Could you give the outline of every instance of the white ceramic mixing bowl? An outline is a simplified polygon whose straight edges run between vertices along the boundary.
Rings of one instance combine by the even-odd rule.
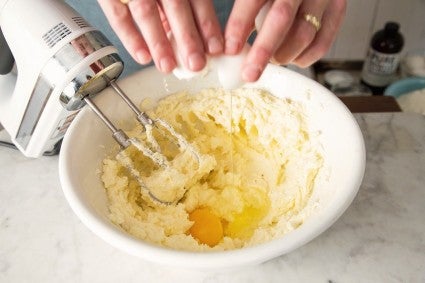
[[[365,165],[365,151],[363,138],[356,121],[344,104],[333,94],[316,82],[284,68],[269,65],[258,82],[246,86],[266,89],[278,97],[289,97],[305,104],[311,127],[320,132],[326,168],[320,174],[319,181],[315,186],[311,201],[318,207],[316,212],[303,223],[300,227],[281,238],[252,247],[232,251],[199,253],[173,250],[153,245],[134,238],[108,220],[108,203],[106,194],[100,178],[100,170],[103,158],[107,156],[116,145],[109,131],[87,106],[77,117],[66,134],[60,155],[60,178],[65,196],[75,213],[88,228],[108,243],[124,251],[147,260],[166,265],[191,268],[210,269],[226,268],[260,263],[289,252],[305,244],[320,234],[334,223],[351,203],[357,192],[363,177]],[[195,92],[203,88],[219,86],[216,75],[212,72],[205,77],[197,77],[190,81],[178,80],[172,76],[163,76],[152,67],[120,81],[120,85],[134,102],[139,103],[147,97],[155,100],[180,90],[187,90]],[[95,103],[114,121],[125,121],[120,124],[124,129],[134,122],[134,116],[131,112],[109,88],[95,98]]]

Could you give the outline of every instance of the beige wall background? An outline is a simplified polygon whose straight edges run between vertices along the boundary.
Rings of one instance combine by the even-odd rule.
[[[425,49],[425,0],[347,0],[347,10],[346,17],[339,34],[331,49],[325,58],[330,59],[347,59],[351,60],[364,59],[371,38],[374,32],[382,28],[387,21],[397,21],[400,25],[400,30],[404,37],[405,41],[405,45],[403,49],[403,53],[416,49]]]

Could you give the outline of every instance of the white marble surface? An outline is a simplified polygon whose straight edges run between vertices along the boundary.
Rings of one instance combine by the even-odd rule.
[[[251,268],[216,273],[171,269],[151,264],[117,250],[101,240],[87,229],[72,212],[61,191],[58,175],[58,157],[46,157],[36,160],[27,159],[14,150],[0,147],[0,282],[225,282],[425,282],[425,116],[398,113],[394,114],[366,114],[357,116],[365,137],[367,152],[367,164],[365,178],[356,199],[346,212],[330,229],[308,244],[289,254]]]

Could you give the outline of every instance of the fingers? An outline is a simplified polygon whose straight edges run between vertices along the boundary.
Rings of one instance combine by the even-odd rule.
[[[246,81],[256,81],[260,76],[266,66],[280,44],[287,34],[291,25],[292,24],[301,1],[299,0],[275,0],[272,5],[264,20],[261,30],[259,31],[252,47],[247,56],[242,72],[242,78]]]
[[[139,31],[133,21],[130,11],[126,5],[124,5],[118,1],[102,0],[98,0],[98,2],[107,17],[112,28],[115,32],[122,42],[124,46],[129,52],[136,62],[141,64],[145,64],[149,63],[152,59],[147,45]]]
[[[292,62],[301,67],[307,67],[318,60],[325,55],[331,46],[342,23],[343,19],[345,15],[346,7],[346,0],[330,0],[329,4],[322,18],[322,26],[315,38],[308,48],[307,48]]]
[[[128,8],[130,9],[134,22],[136,23],[148,46],[153,59],[158,69],[165,73],[172,71],[176,66],[173,50],[164,30],[156,1],[152,0],[140,0],[136,1],[129,1]]]
[[[112,27],[126,48],[135,60],[141,64],[147,64],[152,58],[159,70],[165,73],[172,71],[176,66],[176,60],[173,48],[166,34],[171,31],[184,64],[189,70],[198,71],[206,65],[205,49],[211,54],[220,54],[223,50],[223,39],[219,23],[211,0],[143,0],[131,1],[126,5],[117,0],[98,0]]]
[[[169,22],[176,44],[178,50],[176,50],[183,59],[183,61],[186,67],[193,71],[200,71],[205,65],[206,61],[203,43],[196,26],[195,20],[193,18],[192,9],[189,2],[185,1],[163,0],[162,2],[162,6]]]
[[[162,8],[161,3],[158,3],[158,9],[160,16],[161,21],[165,32],[167,34],[171,31],[171,27],[170,26],[167,18]]]
[[[310,65],[324,55],[330,47],[342,22],[345,12],[346,0],[273,0],[269,11],[261,14],[262,27],[259,31],[251,49],[248,54],[242,70],[242,78],[248,82],[257,80],[270,60],[282,64],[294,63],[302,67]],[[261,0],[236,0],[225,31],[225,54],[235,54],[241,51],[243,45],[252,30],[256,16],[265,2]],[[310,15],[321,24],[321,28],[314,22],[304,17]]]
[[[228,55],[234,55],[239,53],[242,49],[248,37],[252,31],[254,27],[255,18],[266,0],[235,0],[232,10],[226,25],[225,32],[225,53]]]
[[[209,54],[216,55],[222,53],[224,48],[224,42],[220,25],[217,17],[215,11],[213,3],[210,1],[201,0],[203,1],[195,0],[190,0],[193,14],[199,31],[205,45],[205,48]]]
[[[202,69],[206,63],[205,53],[213,54],[220,54],[224,50],[227,55],[237,54],[241,51],[254,27],[255,19],[260,10],[268,0],[236,0],[226,27],[224,38],[225,42],[223,47],[223,38],[213,5],[211,0],[144,0],[130,1],[126,6],[117,0],[98,0],[112,27],[135,60],[143,65],[153,59],[157,67],[163,72],[168,73],[176,67],[175,53],[167,36],[168,31],[172,32],[182,62],[189,70],[198,71]],[[330,47],[342,22],[346,7],[346,0],[275,0],[271,2],[270,10],[266,13],[262,26],[251,49],[246,58],[242,71],[242,78],[246,81],[254,81],[258,79],[268,62],[272,59],[282,64],[294,63],[302,67],[310,65],[324,55]],[[309,22],[304,18],[305,14],[313,15],[323,25],[318,32],[313,23]]]
[[[301,5],[298,11],[294,22],[287,35],[276,51],[273,57],[273,61],[282,64],[289,64],[296,58],[311,44],[315,37],[318,29],[310,22],[305,19],[305,15],[313,15],[320,23],[324,12],[328,4],[329,0],[304,0]]]
[[[192,71],[198,71],[204,68],[206,63],[206,58],[205,53],[207,52],[214,55],[222,53],[223,49],[223,39],[219,22],[216,16],[213,4],[211,0],[189,0],[161,0],[161,6],[167,19],[176,44],[177,50],[175,50],[183,63],[185,67]]]

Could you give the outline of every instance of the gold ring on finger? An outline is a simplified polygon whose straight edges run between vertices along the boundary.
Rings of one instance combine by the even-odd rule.
[[[319,19],[315,16],[309,13],[305,13],[307,14],[304,14],[304,20],[313,25],[313,27],[317,30],[315,31],[319,31],[321,27],[321,23]]]

